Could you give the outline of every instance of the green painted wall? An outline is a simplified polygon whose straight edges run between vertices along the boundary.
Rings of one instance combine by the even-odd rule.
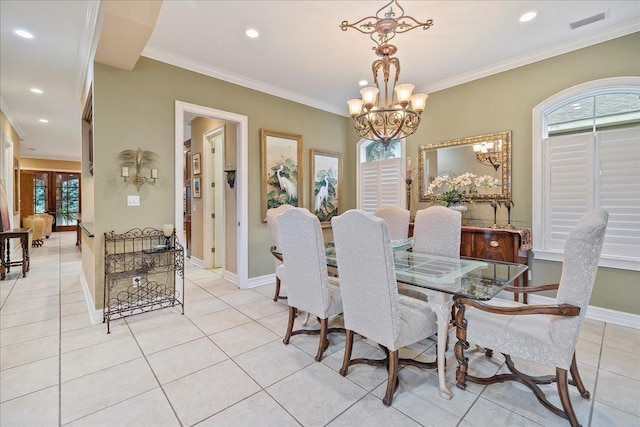
[[[110,229],[121,231],[146,225],[159,226],[173,219],[173,190],[174,101],[178,100],[249,116],[249,276],[253,277],[272,273],[273,262],[268,250],[270,238],[267,228],[260,218],[260,150],[259,129],[264,127],[303,135],[305,177],[304,206],[309,206],[309,148],[318,148],[344,153],[343,209],[355,208],[355,145],[357,140],[349,119],[142,57],[132,72],[126,72],[96,63],[94,82],[96,236]],[[445,140],[506,130],[513,131],[513,192],[516,205],[512,213],[512,224],[531,226],[532,192],[532,108],[552,95],[580,83],[607,77],[640,74],[640,32],[431,94],[420,129],[407,142],[409,156],[416,158],[419,145]],[[142,207],[126,208],[126,194],[136,194],[135,189],[122,187],[116,156],[120,150],[138,147],[151,149],[159,153],[161,178],[156,186],[140,190]],[[590,304],[606,308],[640,314],[639,273],[602,268]],[[560,278],[560,263],[534,261],[532,265],[534,283],[554,282]],[[102,296],[102,240],[96,242],[96,295]],[[490,220],[493,212],[487,206],[477,204],[468,215],[473,218]],[[414,182],[411,205],[413,212],[429,205],[417,202],[418,184]],[[505,223],[506,212],[500,211],[499,222]]]
[[[249,278],[273,273],[273,261],[268,249],[272,243],[266,224],[260,219],[260,127],[303,135],[304,183],[304,207],[309,205],[308,169],[309,149],[314,148],[344,153],[344,165],[354,164],[355,149],[344,150],[356,144],[347,118],[229,83],[142,57],[132,71],[124,71],[96,63],[94,73],[94,121],[96,269],[96,298],[102,298],[103,266],[103,233],[110,230],[125,231],[134,227],[160,227],[165,223],[173,222],[174,138],[174,102],[178,100],[247,116],[249,141]],[[144,186],[140,191],[141,207],[126,207],[126,194],[137,194],[135,187],[124,185],[119,175],[120,170],[116,157],[121,150],[139,148],[156,151],[159,161],[158,167],[160,178],[154,187]],[[344,208],[355,206],[355,171],[345,171]],[[102,300],[95,302],[101,308]]]
[[[410,137],[407,144],[409,156],[417,158],[419,145],[441,141],[508,130],[512,130],[512,192],[515,205],[512,211],[512,224],[519,226],[532,226],[532,109],[547,98],[566,89],[582,83],[607,77],[640,75],[640,32],[630,35],[464,84],[430,94],[421,126],[414,136]],[[601,268],[598,273],[596,284],[590,304],[596,306],[633,313],[640,314],[640,273],[615,269]],[[531,265],[534,284],[558,282],[561,271],[561,263],[534,261]],[[493,212],[488,204],[476,204],[462,219],[492,220]],[[430,204],[418,202],[418,186],[415,182],[412,193],[412,210],[425,208]],[[501,208],[498,214],[498,224],[506,224],[506,208]]]

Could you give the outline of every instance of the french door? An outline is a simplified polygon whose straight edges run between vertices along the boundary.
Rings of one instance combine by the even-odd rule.
[[[31,214],[46,213],[53,215],[55,219],[54,226],[56,231],[69,231],[76,230],[78,220],[80,213],[80,175],[76,173],[41,171],[22,171],[22,181],[21,189],[22,195],[21,216],[23,217]]]

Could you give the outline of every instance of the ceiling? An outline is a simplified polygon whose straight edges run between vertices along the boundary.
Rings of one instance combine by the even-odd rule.
[[[384,5],[383,1],[240,1],[164,0],[155,27],[142,55],[338,114],[347,115],[346,99],[359,97],[358,82],[363,79],[371,81],[371,64],[376,58],[370,37],[353,30],[341,31],[339,25],[344,19],[351,23],[373,14]],[[433,19],[434,26],[426,31],[418,29],[397,36],[394,41],[402,67],[400,81],[414,83],[417,91],[432,92],[624,35],[640,31],[640,2],[634,1],[404,1],[399,2],[407,14],[421,21]],[[80,125],[82,92],[88,63],[96,44],[94,32],[99,15],[96,1],[2,1],[0,5],[0,94],[2,109],[21,131],[21,156],[77,160],[81,158]],[[605,12],[606,19],[572,30],[569,24]],[[34,33],[34,39],[26,40],[16,36],[13,31],[20,26]],[[538,12],[535,19],[526,23],[519,22],[520,15],[531,10]],[[249,27],[260,31],[260,38],[250,40],[244,33]],[[33,87],[40,87],[45,94],[37,95],[28,91]],[[40,118],[48,119],[49,123],[39,123]]]

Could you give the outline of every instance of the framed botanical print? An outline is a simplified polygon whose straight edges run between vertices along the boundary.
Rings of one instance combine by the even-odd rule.
[[[341,210],[342,155],[343,154],[313,149],[310,152],[311,183],[310,181],[311,206],[311,210],[319,219],[321,223],[329,223],[333,217],[339,215]]]
[[[201,196],[201,178],[199,177],[194,177],[192,181],[193,189],[193,197],[196,198],[200,198]]]
[[[261,155],[262,215],[263,221],[266,221],[266,213],[268,209],[277,207],[284,204],[289,204],[297,207],[301,206],[303,198],[302,183],[302,136],[294,134],[266,129],[261,129]]]
[[[193,174],[198,176],[201,172],[201,158],[200,153],[195,153],[192,158],[192,162]]]

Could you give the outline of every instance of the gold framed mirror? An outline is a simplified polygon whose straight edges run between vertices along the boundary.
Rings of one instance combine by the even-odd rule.
[[[428,193],[428,186],[439,176],[445,174],[457,176],[466,173],[471,173],[479,177],[488,175],[499,180],[499,185],[492,188],[480,188],[477,194],[471,194],[467,198],[477,201],[507,200],[511,198],[511,131],[504,131],[495,133],[438,142],[419,146],[419,163],[420,201],[435,201],[436,197]]]

